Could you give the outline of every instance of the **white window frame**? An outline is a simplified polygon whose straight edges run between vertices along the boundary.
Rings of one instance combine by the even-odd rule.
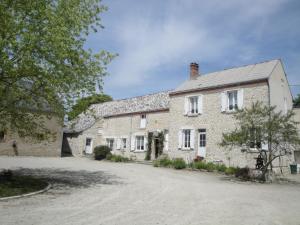
[[[145,140],[145,136],[140,135],[136,135],[135,138],[135,151],[146,151]]]
[[[226,92],[227,98],[227,110],[230,112],[236,111],[238,108],[238,90],[230,90]],[[230,109],[230,94],[232,94],[233,98],[232,100],[233,102],[233,107],[234,108]]]
[[[206,147],[207,141],[206,129],[199,129],[199,147]]]
[[[114,138],[106,138],[106,145],[110,148],[111,148],[112,151],[114,148]],[[112,145],[111,147],[111,143],[112,141]]]
[[[182,149],[191,149],[191,129],[183,129],[182,132]]]
[[[188,97],[189,105],[189,109],[188,114],[191,115],[198,115],[199,113],[198,109],[199,110],[198,102],[199,96],[190,96]]]
[[[126,149],[127,147],[127,138],[121,138],[121,147],[122,149]]]

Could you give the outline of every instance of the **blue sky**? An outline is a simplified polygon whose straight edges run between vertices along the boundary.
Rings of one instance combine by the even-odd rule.
[[[109,76],[104,79],[104,92],[116,99],[131,97],[175,88],[189,76],[189,62],[199,62],[201,74],[233,67],[274,59],[282,58],[290,84],[300,84],[300,0],[254,0],[250,1],[238,0],[212,0],[208,1],[194,0],[153,0],[149,1],[135,0],[107,0],[102,3],[108,6],[109,10],[102,14],[102,23],[105,28],[97,33],[92,35],[88,38],[86,46],[96,52],[102,49],[119,54],[108,67]],[[300,93],[300,86],[292,86],[293,95]]]

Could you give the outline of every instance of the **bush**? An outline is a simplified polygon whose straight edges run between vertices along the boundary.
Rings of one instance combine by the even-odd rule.
[[[167,157],[164,157],[158,160],[160,165],[160,166],[165,167],[171,167],[173,165],[173,161],[171,160]]]
[[[214,171],[215,169],[216,171],[216,165],[214,163],[210,162],[206,164],[206,170],[210,172]]]
[[[232,167],[228,167],[227,169],[226,167],[225,174],[228,175],[234,175],[236,173],[237,169],[238,168]]]
[[[111,151],[111,150],[108,146],[102,145],[100,146],[96,146],[94,149],[94,156],[96,160],[101,160],[106,158],[107,154],[112,154],[110,153]]]
[[[222,165],[216,165],[216,170],[219,172],[225,172],[227,168],[224,164],[220,164]]]
[[[197,169],[207,169],[207,164],[205,162],[201,161],[197,161],[193,163],[194,168]]]
[[[181,158],[177,158],[173,160],[173,167],[176,169],[182,169],[186,168],[186,162]]]
[[[154,162],[153,160],[153,166],[155,167],[159,167],[160,165],[159,160],[155,160]]]
[[[113,162],[126,162],[130,161],[129,158],[121,156],[122,155],[111,155],[110,159],[109,160]]]

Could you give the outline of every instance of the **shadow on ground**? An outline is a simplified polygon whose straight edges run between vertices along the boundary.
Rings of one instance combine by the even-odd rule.
[[[116,176],[106,173],[102,171],[95,171],[93,172],[84,170],[74,171],[59,169],[46,168],[38,169],[18,168],[20,169],[14,170],[14,174],[26,175],[38,177],[43,179],[52,184],[52,187],[56,189],[77,188],[85,188],[97,185],[116,185],[121,184],[120,179]]]

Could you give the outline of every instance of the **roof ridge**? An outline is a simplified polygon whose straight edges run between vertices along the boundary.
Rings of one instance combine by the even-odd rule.
[[[148,94],[138,96],[130,97],[122,99],[118,99],[114,100],[101,103],[96,103],[91,105],[91,106],[96,105],[101,105],[107,103],[119,102],[121,101],[133,99],[137,98],[141,98],[143,97],[155,95],[163,93],[167,93],[166,94],[174,90],[164,90],[166,91],[161,91]]]
[[[228,68],[225,68],[221,70],[211,72],[203,74],[196,79],[198,79],[203,75],[207,76],[208,75],[221,72],[223,71],[235,69],[241,68],[249,66],[254,66],[256,65],[265,63],[278,60],[280,61],[280,58],[276,58],[278,59],[272,59],[259,62],[251,64],[248,64],[240,66],[236,66]]]

